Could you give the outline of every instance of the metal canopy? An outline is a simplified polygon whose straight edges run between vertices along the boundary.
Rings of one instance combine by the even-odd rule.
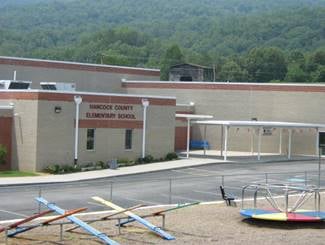
[[[183,118],[187,119],[187,153],[186,157],[189,158],[189,154],[190,136],[190,128],[191,120],[197,119],[195,120],[202,119],[210,119],[214,117],[211,115],[204,115],[186,114],[176,114],[176,118]]]
[[[264,121],[235,121],[215,120],[209,120],[203,121],[196,121],[192,122],[195,124],[208,125],[219,125],[237,127],[264,127],[285,128],[325,128],[325,124],[320,124],[304,123],[288,122],[284,122]]]
[[[309,128],[316,129],[317,132],[316,137],[316,155],[318,155],[318,150],[319,132],[318,134],[320,128],[325,128],[325,124],[300,123],[292,122],[284,122],[262,121],[236,121],[214,120],[199,120],[191,122],[194,124],[204,125],[205,127],[204,131],[206,132],[206,125],[212,125],[221,126],[221,140],[222,144],[221,150],[221,154],[224,158],[224,160],[227,160],[228,141],[229,127],[243,127],[254,128],[258,129],[258,152],[257,159],[260,160],[261,146],[262,132],[264,127],[273,128],[277,128],[281,129],[280,134],[279,153],[281,154],[282,142],[282,129],[288,129],[289,134],[288,143],[288,159],[291,159],[292,137],[292,128]],[[253,154],[253,140],[251,142],[251,150]],[[252,140],[253,138],[253,133],[252,135]],[[205,155],[205,148],[204,153]]]

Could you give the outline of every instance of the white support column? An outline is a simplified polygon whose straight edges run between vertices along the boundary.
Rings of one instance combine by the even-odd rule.
[[[316,128],[316,156],[319,156],[319,128]]]
[[[288,158],[290,161],[291,157],[291,153],[292,141],[292,129],[289,129],[289,133],[288,146]]]
[[[258,135],[258,154],[257,159],[260,160],[261,158],[260,153],[261,155],[261,148],[262,134],[262,129],[261,127],[257,130],[259,130]]]
[[[282,128],[278,129],[280,130],[279,135],[279,154],[282,155],[282,133],[283,129]]]
[[[224,136],[224,126],[221,126],[221,142],[220,146],[221,144],[220,149],[220,156],[223,157],[224,143],[224,138],[223,140]]]
[[[250,140],[251,148],[251,154],[253,157],[254,153],[254,132],[253,128],[250,128],[251,134],[251,142]]]
[[[228,142],[228,136],[229,126],[225,126],[225,131],[224,146],[224,161],[228,160],[227,159]]]
[[[80,105],[82,102],[82,97],[80,96],[74,96],[74,100],[76,105],[75,125],[75,133],[74,150],[74,166],[77,166],[78,162],[78,155],[79,131],[79,109]]]
[[[186,157],[189,158],[189,154],[190,142],[190,120],[191,119],[187,118],[187,152]]]
[[[204,125],[204,142],[206,141],[206,137],[207,125]],[[204,156],[206,156],[206,145],[204,144]]]
[[[147,116],[147,109],[150,103],[149,104],[149,100],[144,98],[143,100],[142,98],[143,112],[143,127],[142,144],[142,158],[145,158],[146,154],[146,132]]]

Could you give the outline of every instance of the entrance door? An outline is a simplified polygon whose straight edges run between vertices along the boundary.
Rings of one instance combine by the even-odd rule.
[[[11,153],[12,125],[12,118],[10,117],[0,117],[0,143],[4,148],[5,146],[6,153],[7,151],[5,162],[0,164],[0,171],[3,170],[10,170],[11,168]]]
[[[325,132],[319,132],[319,145],[321,152],[322,155],[325,155]]]

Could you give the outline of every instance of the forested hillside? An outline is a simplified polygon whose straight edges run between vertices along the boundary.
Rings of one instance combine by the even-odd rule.
[[[158,67],[162,68],[162,78],[166,78],[166,67],[183,61],[216,67],[218,80],[266,82],[271,80],[293,82],[325,82],[324,60],[325,56],[325,0],[200,0],[95,0],[1,0],[0,5],[0,55],[30,57],[135,66]]]

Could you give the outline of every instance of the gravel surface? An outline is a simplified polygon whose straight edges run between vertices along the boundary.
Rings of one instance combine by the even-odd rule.
[[[91,225],[97,229],[108,234],[109,237],[121,244],[130,244],[134,245],[141,244],[238,244],[242,245],[261,244],[299,244],[304,245],[308,243],[315,245],[325,243],[325,222],[315,223],[292,223],[270,222],[245,219],[239,215],[240,207],[228,207],[223,204],[213,204],[199,205],[173,211],[166,215],[166,231],[176,237],[176,240],[170,241],[164,240],[135,223],[122,229],[119,236],[118,229],[114,225],[116,221],[95,222]],[[60,242],[60,233],[59,226],[48,226],[35,229],[18,235],[14,238],[8,238],[7,244],[15,244],[19,245],[34,244],[81,244],[87,245],[98,244],[102,244],[101,241],[85,233],[80,228],[73,232],[64,232],[64,241]],[[162,225],[162,220],[158,217],[148,219],[153,223],[157,225]],[[137,214],[146,214],[160,209],[148,209],[136,211]],[[5,238],[3,232],[0,235],[0,244],[5,244]],[[307,208],[312,208],[312,200],[307,203]],[[263,206],[267,206],[264,201],[259,201],[259,205]],[[94,218],[83,216],[83,220]],[[71,227],[71,225],[64,225],[65,229]]]

